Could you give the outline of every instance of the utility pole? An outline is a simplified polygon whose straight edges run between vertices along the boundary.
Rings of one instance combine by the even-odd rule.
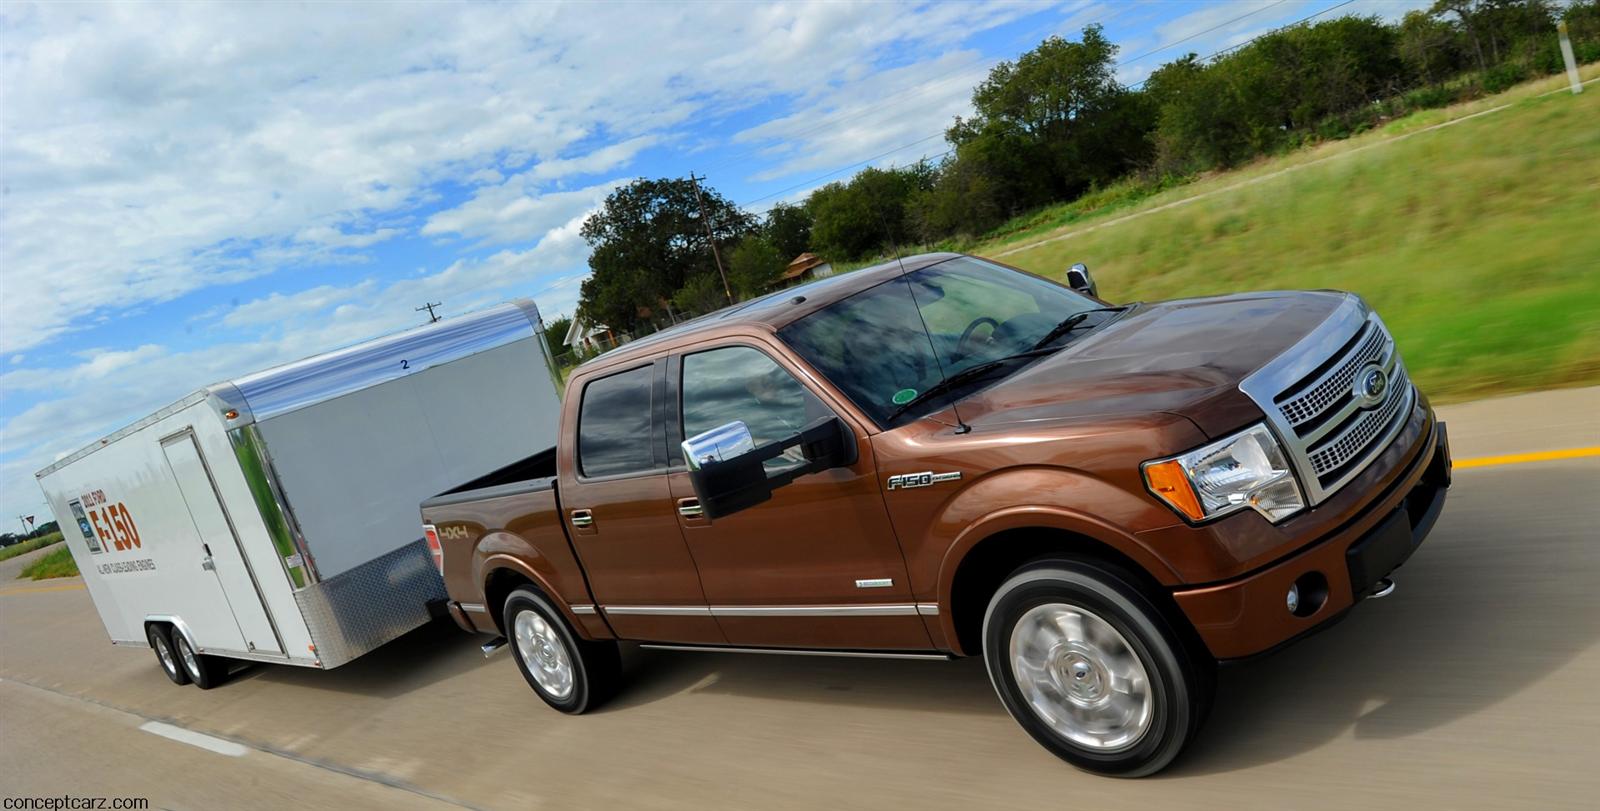
[[[432,302],[416,308],[414,311],[420,312],[426,310],[430,318],[430,323],[438,322],[441,318],[434,313],[434,308],[443,305],[439,302]]]
[[[724,289],[726,298],[729,304],[733,303],[731,291],[715,240],[710,221],[707,215],[705,204],[698,185],[698,179],[692,171],[690,179],[700,210],[710,245]]]

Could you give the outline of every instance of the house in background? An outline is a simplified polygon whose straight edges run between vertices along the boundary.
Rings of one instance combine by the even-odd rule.
[[[833,275],[831,264],[812,253],[806,252],[794,258],[779,277],[770,284],[771,289],[786,289],[816,279],[824,278]]]
[[[611,329],[604,325],[589,323],[580,315],[574,317],[563,341],[564,345],[572,349],[590,352],[611,348],[617,345],[616,337]]]

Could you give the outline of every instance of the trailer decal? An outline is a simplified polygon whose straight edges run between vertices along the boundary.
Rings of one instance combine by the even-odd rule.
[[[103,490],[95,490],[82,496],[80,502],[73,502],[87,509],[88,522],[104,548],[124,551],[143,547],[142,543],[132,516],[122,502],[107,504],[107,499]],[[80,531],[84,523],[80,515]]]

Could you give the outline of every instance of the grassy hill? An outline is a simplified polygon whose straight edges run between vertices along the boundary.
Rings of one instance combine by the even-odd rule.
[[[1104,295],[1113,300],[1158,299],[1276,288],[1337,288],[1360,293],[1377,308],[1396,336],[1415,379],[1437,401],[1600,381],[1600,83],[1579,95],[1541,93],[1564,83],[1544,79],[1465,106],[1410,115],[1362,136],[1299,152],[1153,194],[1111,189],[1098,198],[1048,209],[1001,230],[1005,235],[965,249],[1054,277],[1075,261],[1090,266]],[[1585,67],[1585,79],[1600,75],[1600,65]]]

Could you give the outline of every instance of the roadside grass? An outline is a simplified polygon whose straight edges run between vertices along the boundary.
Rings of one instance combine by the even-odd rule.
[[[56,532],[0,549],[0,561],[10,559],[61,541],[63,537],[61,533]]]
[[[79,570],[75,563],[67,546],[61,546],[29,564],[18,574],[18,579],[28,578],[34,581],[55,578],[74,577],[79,575]]]
[[[1536,95],[1559,84],[1546,79],[1455,107],[1410,115],[1371,132],[1207,178],[1070,222],[1052,231],[1065,234],[1420,129],[1508,103],[1512,108],[1216,194],[1212,197],[1011,253],[1003,261],[1057,278],[1074,262],[1086,262],[1109,299],[1164,299],[1265,289],[1332,288],[1358,292],[1374,305],[1396,336],[1414,379],[1434,400],[1459,400],[1489,394],[1600,381],[1600,126],[1600,85],[1579,94]],[[969,252],[990,255],[1028,245],[1029,240],[1009,235],[970,247]]]

